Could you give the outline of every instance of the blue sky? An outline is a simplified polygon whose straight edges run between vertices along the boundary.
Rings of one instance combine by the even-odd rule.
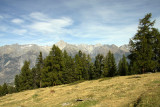
[[[137,30],[139,19],[143,18],[147,13],[152,13],[152,19],[156,19],[155,27],[160,29],[160,0],[0,0],[0,46],[18,43],[19,44],[28,44],[51,45],[61,40],[65,40],[63,41],[74,44],[95,44],[99,43],[104,44],[114,44],[119,46],[124,44],[128,44],[130,38],[133,37]]]

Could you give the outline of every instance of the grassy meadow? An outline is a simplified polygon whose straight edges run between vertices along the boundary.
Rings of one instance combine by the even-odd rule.
[[[149,74],[136,75],[126,76],[121,76],[110,78],[104,78],[96,80],[86,81],[80,81],[75,83],[44,88],[37,89],[33,90],[29,90],[17,93],[11,94],[5,95],[7,96],[0,97],[0,107],[129,107],[141,107],[145,106],[150,107],[160,107],[160,73],[153,73]],[[78,100],[83,100],[81,101],[76,101]]]

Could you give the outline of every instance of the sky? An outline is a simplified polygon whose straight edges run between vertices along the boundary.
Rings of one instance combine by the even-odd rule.
[[[138,28],[139,20],[143,18],[148,13],[152,13],[152,20],[156,20],[155,27],[160,29],[160,0],[0,0],[0,46],[14,44],[18,43],[19,44],[29,44],[48,45],[52,45],[57,42],[61,40],[73,44],[114,44],[118,46],[125,45],[123,44],[128,44],[130,39],[136,34]]]

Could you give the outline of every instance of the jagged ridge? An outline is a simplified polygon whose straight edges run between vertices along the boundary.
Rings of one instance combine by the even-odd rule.
[[[39,46],[35,44],[22,45],[14,44],[12,45],[7,45],[0,47],[0,84],[4,83],[5,82],[12,82],[14,81],[14,77],[15,75],[20,73],[20,70],[23,65],[23,63],[25,60],[29,60],[31,63],[31,67],[33,67],[35,65],[36,59],[39,54],[40,50],[43,54],[43,57],[46,57],[48,54],[51,48],[51,46]],[[106,55],[110,49],[115,56],[116,62],[120,61],[119,60],[122,56],[124,53],[125,55],[129,54],[129,49],[127,45],[124,45],[120,47],[118,47],[115,45],[103,45],[99,44],[93,45],[82,44],[76,45],[67,43],[61,40],[54,45],[56,45],[62,50],[66,50],[69,54],[69,55],[73,56],[80,50],[85,53],[90,55],[94,61],[94,58],[97,54],[102,53],[100,54]]]

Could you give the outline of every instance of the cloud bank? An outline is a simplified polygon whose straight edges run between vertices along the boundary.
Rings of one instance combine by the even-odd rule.
[[[59,40],[63,40],[67,42],[77,44],[81,43],[94,44],[98,43],[107,44],[115,44],[119,46],[124,44],[128,44],[130,38],[134,36],[138,28],[139,19],[143,18],[147,13],[151,12],[153,15],[153,19],[157,19],[155,26],[160,29],[159,23],[160,21],[160,16],[159,14],[160,6],[158,5],[160,2],[159,0],[149,1],[151,0],[140,0],[142,1],[136,0],[132,1],[120,0],[86,0],[45,0],[31,1],[33,0],[21,1],[17,0],[13,1],[7,0],[0,0],[0,34],[1,40],[0,45],[10,44],[17,43],[23,44],[28,43],[34,43],[42,45],[51,45]]]

